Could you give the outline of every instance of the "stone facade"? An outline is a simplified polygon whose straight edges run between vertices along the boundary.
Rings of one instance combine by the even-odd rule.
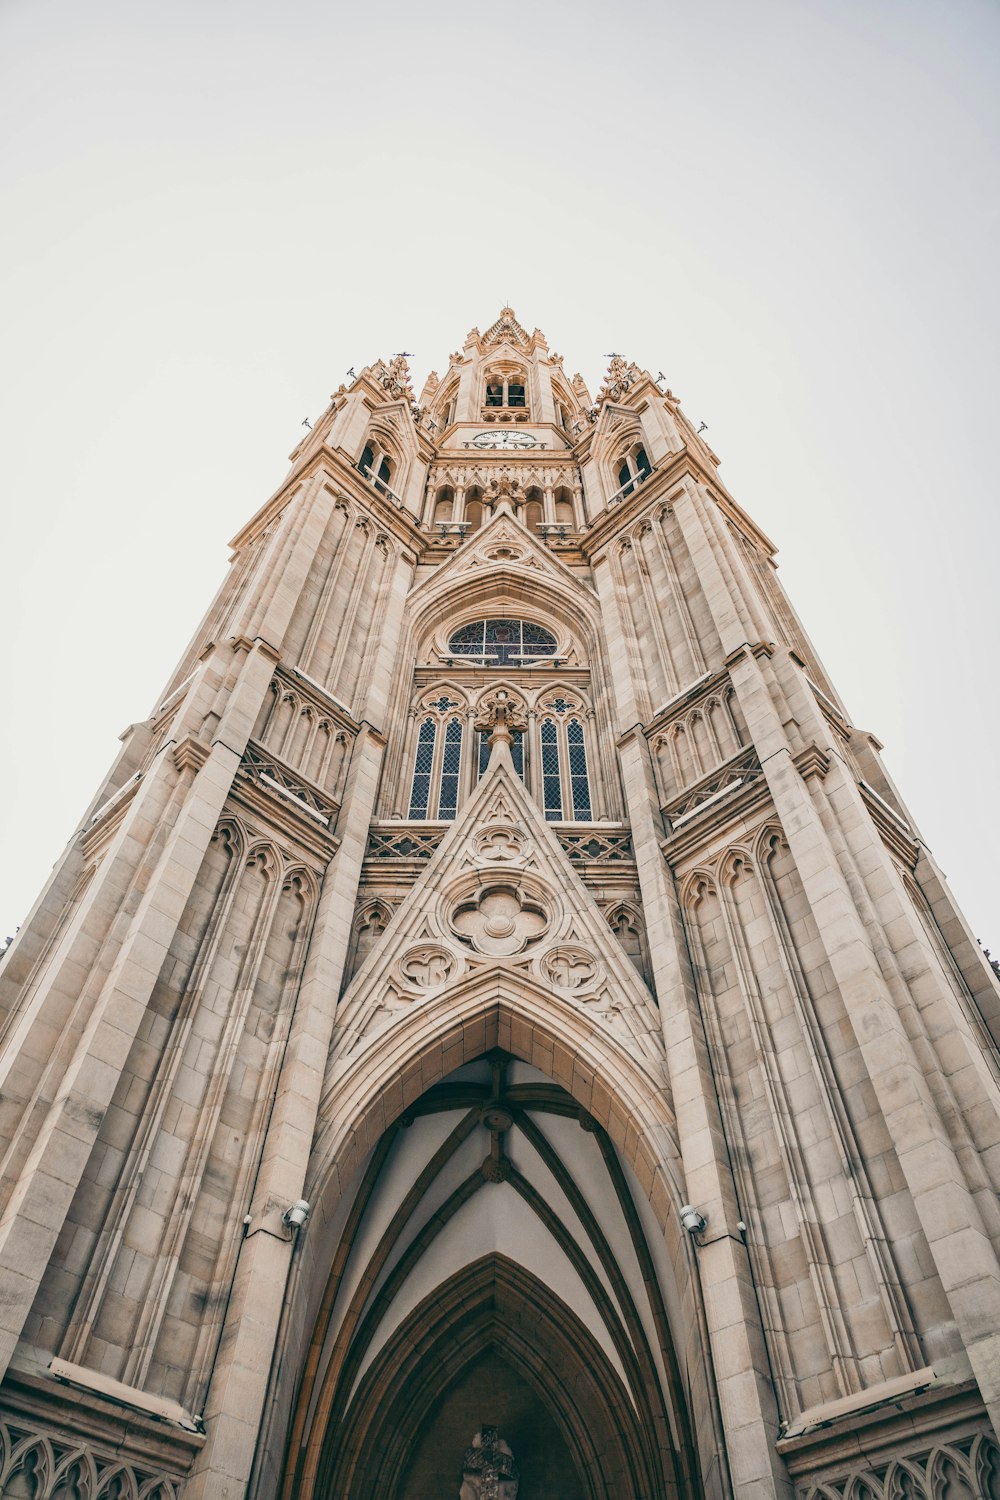
[[[275,1500],[517,1492],[522,1499],[1000,1500],[1000,991],[867,734],[853,726],[782,591],[768,540],[721,484],[715,458],[668,389],[616,354],[597,398],[506,308],[414,396],[405,355],[362,369],[301,442],[285,483],[235,539],[231,571],[154,712],[124,734],[122,751],[0,969],[0,1494],[43,1500]]]

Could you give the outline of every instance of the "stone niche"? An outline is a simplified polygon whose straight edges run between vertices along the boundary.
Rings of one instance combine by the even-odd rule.
[[[493,1349],[465,1370],[427,1417],[414,1444],[412,1461],[399,1492],[399,1500],[428,1500],[429,1496],[458,1500],[463,1491],[463,1461],[474,1435],[488,1422],[497,1428],[515,1456],[518,1475],[517,1500],[583,1500],[585,1490],[559,1428],[536,1392],[515,1368]]]

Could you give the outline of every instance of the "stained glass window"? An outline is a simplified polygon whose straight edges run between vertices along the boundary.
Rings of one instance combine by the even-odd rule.
[[[510,749],[515,770],[520,779],[524,781],[524,739],[522,734],[515,734]],[[478,738],[478,778],[482,777],[488,765],[490,754],[489,733],[481,731]]]
[[[558,732],[556,722],[549,717],[541,722],[540,730],[543,800],[545,819],[551,821],[561,819],[563,815]]]
[[[438,817],[442,819],[454,819],[457,807],[459,778],[461,766],[462,724],[460,718],[454,717],[447,721],[445,733],[441,772]]]
[[[532,622],[506,619],[476,620],[454,632],[449,641],[448,650],[451,655],[477,658],[488,667],[503,666],[518,667],[526,660],[550,656],[555,653],[557,643],[553,633]]]
[[[583,725],[579,719],[573,718],[567,722],[566,731],[568,751],[568,763],[574,819],[590,820],[592,816],[588,773]]]
[[[436,732],[436,721],[431,718],[427,718],[421,723],[414,765],[409,812],[409,818],[427,818],[428,809]]]

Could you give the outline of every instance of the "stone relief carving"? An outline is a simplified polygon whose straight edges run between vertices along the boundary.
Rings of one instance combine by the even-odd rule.
[[[493,824],[477,831],[471,841],[472,852],[477,859],[486,862],[520,863],[525,860],[529,851],[528,841],[524,829],[512,824]]]
[[[518,1470],[511,1448],[500,1436],[496,1427],[484,1424],[465,1453],[463,1461],[463,1476],[459,1500],[516,1500],[519,1484]]]
[[[72,1444],[58,1437],[0,1420],[0,1496],[27,1496],[34,1500],[126,1500],[175,1500],[182,1490],[182,1479],[143,1469],[85,1444]]]
[[[863,1466],[816,1483],[798,1484],[796,1491],[797,1500],[1000,1500],[1000,1449],[991,1434],[984,1434],[938,1446],[928,1452],[897,1457],[876,1467]]]
[[[499,688],[482,696],[477,705],[474,727],[479,731],[491,734],[491,743],[493,737],[505,739],[509,742],[513,733],[523,733],[528,727],[527,709],[523,700],[506,688]]]
[[[540,905],[517,887],[498,884],[485,887],[455,909],[451,919],[451,926],[461,940],[483,955],[494,957],[503,957],[515,955],[537,940],[548,927],[548,917]]]
[[[557,988],[569,991],[580,991],[592,989],[601,981],[601,968],[595,956],[582,947],[570,945],[562,945],[549,950],[542,958],[540,966],[543,974]]]
[[[453,975],[457,962],[455,956],[439,945],[427,943],[413,948],[403,955],[398,964],[399,973],[404,983],[426,990],[438,988],[447,982]]]

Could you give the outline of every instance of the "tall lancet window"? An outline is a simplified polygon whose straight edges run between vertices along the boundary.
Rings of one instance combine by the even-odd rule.
[[[541,704],[548,714],[539,725],[542,801],[546,819],[550,821],[569,819],[589,822],[593,817],[584,722],[579,715],[579,705],[570,698],[557,695]]]
[[[411,819],[438,818],[444,820],[454,820],[457,810],[462,762],[463,728],[462,719],[456,715],[442,719],[427,715],[420,724],[415,751],[408,815]],[[443,699],[445,709],[456,706]]]
[[[590,820],[592,816],[586,751],[583,725],[579,719],[573,718],[567,722],[566,731],[568,753],[567,757],[574,818],[578,820]]]
[[[426,818],[428,814],[437,725],[433,718],[427,717],[421,724],[419,732],[414,765],[409,812],[409,818]]]
[[[546,820],[562,820],[563,814],[562,789],[561,785],[559,732],[555,720],[547,718],[542,721],[540,729],[543,805]]]
[[[461,759],[463,728],[461,720],[457,716],[448,720],[445,726],[444,743],[441,767],[438,815],[441,819],[454,819],[456,815]]]

